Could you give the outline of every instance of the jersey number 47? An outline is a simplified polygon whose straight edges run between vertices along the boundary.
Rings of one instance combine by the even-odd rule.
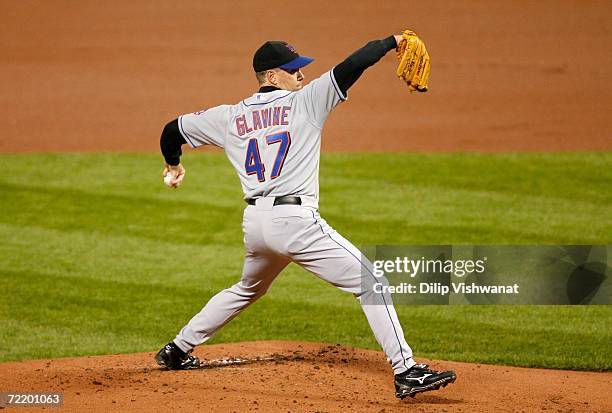
[[[266,136],[265,140],[267,145],[279,144],[278,151],[274,163],[270,177],[270,179],[275,179],[281,174],[283,165],[291,143],[290,135],[288,131],[278,133]],[[245,168],[247,175],[251,175],[256,174],[259,182],[263,182],[266,180],[265,175],[265,165],[262,163],[257,138],[251,138],[248,142],[245,164]]]

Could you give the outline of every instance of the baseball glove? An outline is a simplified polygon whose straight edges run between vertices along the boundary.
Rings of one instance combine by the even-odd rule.
[[[402,39],[397,46],[396,52],[399,63],[396,73],[398,77],[406,83],[411,91],[426,92],[428,89],[428,81],[430,70],[430,57],[422,40],[412,30],[405,30],[402,34]]]

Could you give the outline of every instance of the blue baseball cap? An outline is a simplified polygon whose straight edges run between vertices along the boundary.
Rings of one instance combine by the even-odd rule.
[[[256,51],[253,60],[253,67],[256,72],[272,69],[278,67],[287,70],[294,70],[299,69],[311,63],[315,59],[308,57],[299,55],[293,46],[283,41],[267,41]]]

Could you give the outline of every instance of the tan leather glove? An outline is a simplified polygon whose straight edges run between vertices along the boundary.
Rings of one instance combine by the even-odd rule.
[[[398,77],[406,83],[411,91],[426,92],[428,89],[428,80],[430,72],[430,57],[422,40],[412,30],[405,30],[402,34],[402,39],[397,45],[396,52],[399,63],[396,73]]]

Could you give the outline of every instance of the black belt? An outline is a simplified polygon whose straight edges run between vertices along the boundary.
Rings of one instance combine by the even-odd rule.
[[[296,196],[282,196],[280,197],[276,197],[273,204],[274,206],[281,205],[301,205],[302,203],[301,198]],[[255,205],[258,198],[252,198],[245,201],[250,205]]]

